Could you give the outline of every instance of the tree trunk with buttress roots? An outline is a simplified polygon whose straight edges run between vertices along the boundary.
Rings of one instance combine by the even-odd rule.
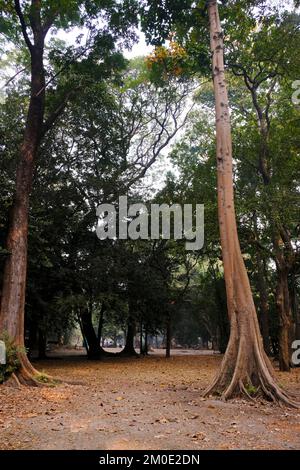
[[[29,205],[29,200],[32,184],[36,157],[40,141],[44,112],[44,92],[40,92],[45,85],[45,79],[43,63],[43,56],[44,40],[41,36],[36,42],[31,51],[31,94],[23,140],[20,148],[19,161],[17,167],[15,194],[10,216],[10,223],[7,241],[7,248],[9,252],[4,269],[0,321],[0,332],[6,332],[13,339],[16,346],[20,348],[19,357],[21,366],[18,375],[19,382],[34,385],[38,385],[36,378],[38,373],[27,358],[25,351],[21,351],[24,347],[24,314],[26,283],[27,261],[27,248]]]
[[[96,334],[92,319],[92,307],[90,303],[84,307],[80,309],[79,316],[80,325],[84,339],[85,344],[87,352],[88,358],[94,360],[98,360],[106,356],[114,356],[115,354],[104,350],[100,343],[101,339],[102,329],[103,324],[104,304],[102,304],[99,321],[98,328],[98,334]]]
[[[274,375],[274,371],[269,359],[265,353],[250,285],[239,243],[235,214],[233,187],[232,156],[231,128],[229,112],[229,104],[224,69],[223,37],[216,0],[209,0],[208,5],[210,27],[211,47],[213,55],[213,76],[215,99],[216,119],[217,161],[218,191],[218,212],[227,300],[228,312],[230,323],[230,339],[220,369],[213,382],[204,393],[207,395],[216,394],[225,399],[241,395],[251,396],[253,392],[259,393],[270,400],[282,402],[297,407],[298,403],[277,385]]]
[[[28,14],[29,24],[26,22],[20,0],[14,0],[14,9],[22,31],[24,42],[30,54],[31,74],[31,89],[23,140],[20,147],[19,158],[17,167],[15,193],[10,215],[10,222],[6,245],[9,254],[6,260],[4,268],[0,317],[0,332],[6,332],[13,340],[19,351],[20,367],[16,379],[18,383],[41,385],[37,378],[40,373],[31,365],[24,348],[24,317],[27,265],[27,251],[29,203],[38,150],[42,139],[46,133],[53,125],[64,109],[71,93],[68,92],[56,110],[45,119],[45,74],[43,61],[44,53],[45,38],[55,19],[55,15],[43,23],[41,15],[42,2],[38,0],[32,0]],[[32,39],[27,33],[30,28]]]
[[[136,330],[136,326],[134,318],[130,315],[128,321],[126,339],[125,346],[122,351],[118,354],[119,356],[132,357],[137,357],[138,355],[135,349],[134,345],[134,341]]]

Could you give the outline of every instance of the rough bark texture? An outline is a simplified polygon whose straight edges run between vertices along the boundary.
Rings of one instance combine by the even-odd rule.
[[[28,223],[30,194],[32,186],[37,154],[41,140],[44,135],[54,123],[64,108],[66,101],[44,122],[45,94],[45,74],[43,61],[45,37],[55,17],[43,24],[41,18],[41,0],[31,0],[28,17],[30,25],[28,25],[23,13],[20,0],[14,0],[14,7],[23,36],[24,41],[30,53],[31,65],[31,91],[23,139],[20,149],[17,167],[15,193],[10,216],[10,222],[6,246],[9,253],[4,267],[1,306],[0,321],[0,330],[8,333],[18,347],[24,347],[24,315],[26,284]],[[38,372],[32,367],[25,353],[20,353],[21,367],[18,375],[19,381],[39,385],[36,379]],[[32,41],[28,34],[28,28],[32,30]]]
[[[227,299],[228,312],[230,323],[230,337],[220,370],[210,387],[206,390],[205,394],[217,394],[226,399],[244,394],[249,397],[256,393],[260,393],[270,400],[279,401],[294,406],[298,405],[276,383],[272,366],[264,350],[255,307],[248,277],[241,251],[238,237],[234,204],[232,162],[232,147],[228,97],[224,70],[223,37],[216,0],[209,0],[208,7],[210,24],[211,46],[213,57],[213,77],[215,97],[216,115],[218,194],[218,212]]]
[[[43,62],[44,34],[38,28],[40,17],[32,17],[32,23],[37,29],[34,39],[34,44],[30,47],[31,59],[31,94],[23,141],[20,148],[19,161],[17,167],[15,195],[11,212],[10,225],[7,240],[7,248],[10,254],[7,258],[4,269],[1,305],[0,326],[0,331],[6,331],[18,346],[24,347],[24,314],[27,264],[27,247],[29,204],[29,200],[32,184],[36,157],[40,141],[43,122],[45,93],[40,91],[45,87],[45,78]],[[34,377],[38,373],[30,364],[24,352],[20,355],[21,367],[19,374],[27,383],[32,376],[32,381],[35,382]]]

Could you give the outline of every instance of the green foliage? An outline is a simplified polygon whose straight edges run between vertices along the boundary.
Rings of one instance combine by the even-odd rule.
[[[247,393],[251,396],[256,396],[258,392],[258,388],[254,386],[251,384],[247,384],[245,387]]]
[[[47,374],[42,371],[38,374],[34,376],[34,379],[38,381],[39,383],[43,384],[47,384],[47,386],[53,387],[59,383],[60,383],[60,381],[49,377]]]
[[[25,353],[25,349],[15,345],[13,340],[5,333],[0,335],[0,340],[4,341],[6,348],[6,365],[0,365],[0,384],[6,381],[13,373],[17,372],[20,366],[19,353]]]

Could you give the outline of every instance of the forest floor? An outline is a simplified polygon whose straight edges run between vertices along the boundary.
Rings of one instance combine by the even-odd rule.
[[[213,399],[203,399],[200,394],[211,380],[220,363],[221,356],[196,355],[178,356],[167,359],[154,355],[149,357],[136,359],[110,358],[100,362],[88,361],[85,357],[77,356],[68,358],[42,361],[34,364],[39,370],[69,381],[77,381],[77,385],[66,383],[52,387],[34,388],[0,386],[0,449],[147,449],[195,449],[300,449],[300,410],[281,408],[263,401],[251,402],[244,400],[221,401]],[[291,390],[300,390],[300,369],[294,369],[290,374],[277,372],[279,383]]]

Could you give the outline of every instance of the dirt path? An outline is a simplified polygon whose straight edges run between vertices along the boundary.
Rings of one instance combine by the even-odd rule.
[[[253,403],[242,400],[226,403],[212,399],[201,399],[201,393],[212,377],[221,360],[218,356],[177,356],[168,360],[155,356],[143,359],[108,359],[102,362],[91,362],[81,357],[65,360],[48,360],[38,364],[39,369],[64,379],[81,381],[83,385],[61,385],[50,388],[35,389],[0,387],[0,449],[284,449],[300,449],[300,410],[281,409],[265,402]],[[300,368],[288,374],[278,373],[280,383],[287,386],[292,390],[300,389]]]

